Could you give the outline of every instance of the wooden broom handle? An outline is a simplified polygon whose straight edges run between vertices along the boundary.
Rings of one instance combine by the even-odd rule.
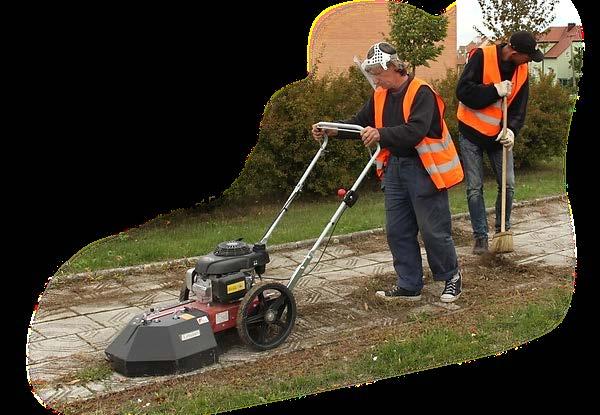
[[[505,232],[506,201],[506,180],[507,158],[507,150],[505,146],[503,146],[502,173],[502,190],[501,213],[501,233]],[[503,139],[506,135],[507,125],[507,99],[505,95],[502,100],[503,123],[502,134]]]

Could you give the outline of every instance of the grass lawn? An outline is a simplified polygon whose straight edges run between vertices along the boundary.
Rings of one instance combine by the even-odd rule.
[[[219,242],[243,237],[246,242],[253,243],[260,239],[281,208],[282,204],[252,205],[244,211],[229,212],[222,208],[210,214],[181,210],[162,216],[131,230],[99,240],[83,248],[61,267],[59,274],[65,274],[127,266],[172,259],[203,255],[213,249]],[[300,195],[269,239],[269,245],[314,238],[320,234],[340,203],[339,199],[333,196],[310,202],[303,201]],[[565,175],[562,160],[543,163],[534,170],[516,172],[515,202],[565,193]],[[336,235],[381,227],[384,223],[384,212],[383,193],[363,191],[355,205],[344,213],[335,230]],[[452,213],[467,212],[465,186],[464,182],[448,191]],[[496,185],[490,176],[484,186],[487,207],[494,206]]]

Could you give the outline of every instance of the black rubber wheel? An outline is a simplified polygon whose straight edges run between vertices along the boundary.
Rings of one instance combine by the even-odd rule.
[[[285,341],[293,329],[296,317],[296,304],[292,292],[283,284],[273,282],[254,285],[245,295],[241,302],[236,323],[239,336],[248,346],[261,351],[275,348]]]
[[[184,281],[180,290],[179,298],[179,302],[183,302],[188,300],[190,291],[187,287],[186,282]]]

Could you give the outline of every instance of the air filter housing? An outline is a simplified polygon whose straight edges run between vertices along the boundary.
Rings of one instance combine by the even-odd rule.
[[[244,255],[249,254],[252,250],[251,245],[241,241],[226,241],[218,244],[213,253],[217,256],[228,257]]]

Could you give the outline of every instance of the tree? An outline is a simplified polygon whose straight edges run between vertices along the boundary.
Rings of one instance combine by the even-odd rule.
[[[532,32],[536,37],[543,33],[555,18],[554,9],[559,0],[478,0],[483,16],[483,26],[491,35],[484,34],[482,30],[476,26],[473,27],[480,35],[484,36],[493,41],[507,41],[511,34],[516,31],[525,30]]]
[[[408,61],[411,72],[415,73],[415,68],[421,65],[429,67],[428,61],[432,60],[441,54],[444,48],[443,44],[436,45],[435,42],[439,42],[445,40],[448,23],[448,19],[444,15],[437,16],[433,16],[411,5],[403,3],[389,2],[390,30],[389,36],[386,40],[395,47],[401,60]]]
[[[579,47],[573,46],[572,57],[569,63],[569,67],[573,72],[573,77],[574,87],[578,83],[582,73],[583,61],[583,57],[584,47]]]

